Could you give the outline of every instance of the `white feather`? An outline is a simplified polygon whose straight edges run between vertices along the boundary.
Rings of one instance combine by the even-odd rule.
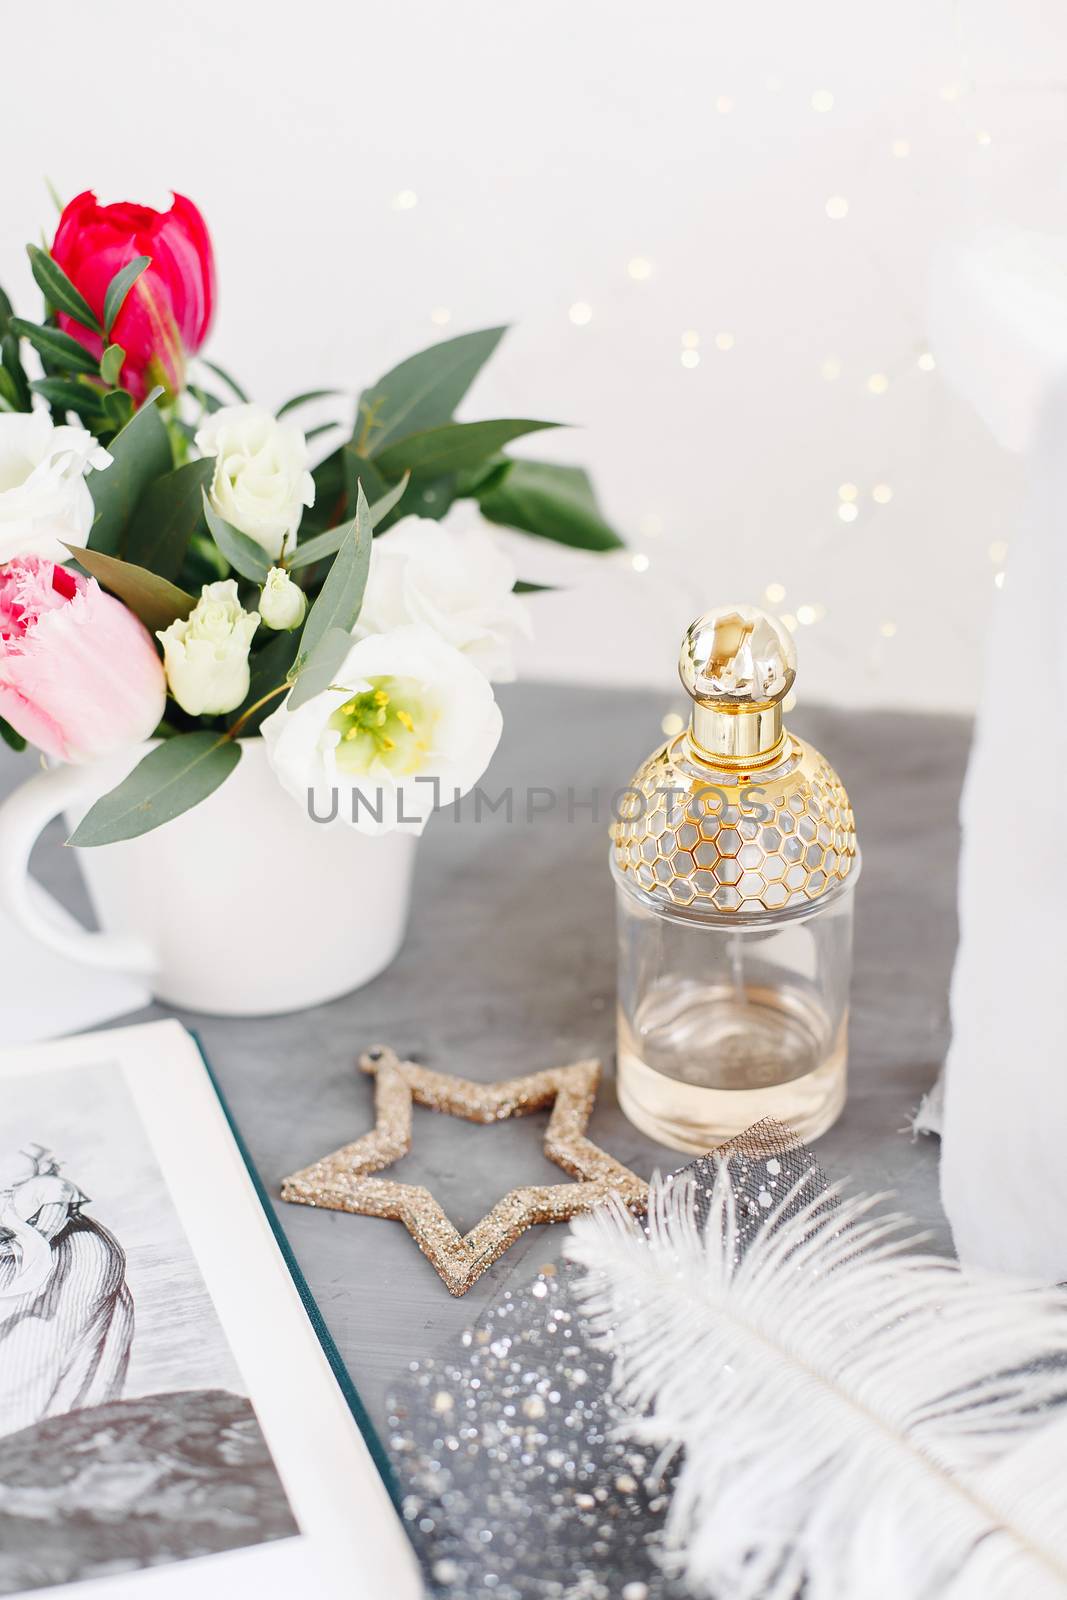
[[[705,1227],[697,1222],[691,1180],[654,1181],[644,1228],[617,1202],[573,1224],[566,1253],[584,1268],[576,1287],[595,1330],[615,1354],[615,1389],[632,1416],[626,1432],[681,1458],[667,1529],[680,1568],[694,1591],[738,1600],[793,1600],[803,1579],[805,1600],[1064,1600],[1067,1590],[1067,1424],[1049,1417],[1067,1390],[1067,1298],[1058,1290],[1020,1286],[917,1251],[905,1217],[870,1214],[879,1201],[813,1188],[807,1176],[784,1194],[743,1249],[728,1161],[720,1160]]]

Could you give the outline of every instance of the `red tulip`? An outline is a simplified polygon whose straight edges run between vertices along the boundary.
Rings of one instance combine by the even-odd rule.
[[[164,213],[129,201],[101,206],[89,190],[70,200],[61,217],[50,253],[101,319],[107,287],[116,273],[139,254],[151,257],[151,263],[132,287],[115,322],[110,338],[127,352],[119,380],[139,401],[152,385],[160,383],[173,395],[184,387],[185,356],[197,352],[204,340],[212,317],[215,285],[214,260],[210,238],[200,212],[189,199],[174,193],[172,207]],[[58,314],[59,326],[96,356],[102,353],[102,338],[63,312]]]

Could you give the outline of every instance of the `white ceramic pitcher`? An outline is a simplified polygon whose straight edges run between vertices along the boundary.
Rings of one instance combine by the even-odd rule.
[[[37,772],[0,806],[0,904],[34,937],[67,957],[101,968],[142,974],[160,1001],[218,1015],[263,1015],[301,1009],[332,999],[365,983],[382,971],[398,953],[406,929],[416,838],[401,832],[369,837],[345,825],[317,823],[281,788],[267,763],[262,739],[242,739],[242,760],[221,787],[195,808],[139,838],[77,851],[101,932],[74,930],[53,923],[27,874],[31,850],[48,821],[62,813],[72,831],[94,801],[115,786],[147,751],[148,745],[89,766],[58,766]]]

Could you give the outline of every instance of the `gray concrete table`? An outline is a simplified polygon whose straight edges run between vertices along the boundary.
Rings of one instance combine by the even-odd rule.
[[[456,823],[445,812],[433,820],[420,847],[410,936],[393,967],[363,990],[312,1011],[269,1019],[233,1020],[178,1013],[200,1036],[270,1195],[277,1196],[281,1177],[361,1134],[373,1122],[372,1085],[353,1066],[360,1050],[378,1040],[438,1068],[489,1081],[596,1054],[611,1068],[614,1040],[614,932],[605,822],[560,808],[526,823],[520,805],[510,826],[502,813]],[[935,1075],[947,1043],[947,988],[955,942],[956,812],[970,729],[962,718],[807,710],[791,720],[840,770],[855,804],[865,862],[859,886],[851,1032],[851,1092],[844,1116],[816,1148],[827,1170],[871,1190],[890,1190],[945,1250],[951,1243],[937,1197],[937,1144],[910,1138],[908,1118]],[[520,1280],[559,1254],[563,1229],[538,1228],[525,1235],[463,1299],[453,1300],[399,1223],[277,1204],[281,1222],[372,1418],[384,1434],[385,1390],[410,1359],[445,1352],[513,1275]],[[659,740],[662,714],[679,705],[653,693],[523,685],[502,691],[505,736],[483,786],[494,794],[507,785],[612,795]],[[463,1232],[513,1185],[560,1180],[540,1151],[543,1114],[484,1128],[416,1108],[413,1150],[390,1174],[429,1186]],[[590,1125],[591,1137],[638,1171],[671,1170],[685,1159],[651,1143],[621,1116],[609,1070]],[[72,853],[40,845],[34,867],[60,900],[84,916],[86,905]],[[7,792],[30,768],[3,752],[0,792]],[[156,1006],[129,1020],[173,1014]]]

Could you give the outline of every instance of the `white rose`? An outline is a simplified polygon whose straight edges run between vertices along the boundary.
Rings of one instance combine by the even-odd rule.
[[[203,456],[217,458],[208,494],[212,506],[226,521],[260,545],[271,559],[277,558],[290,546],[305,508],[314,504],[314,482],[307,468],[307,446],[303,430],[289,419],[278,421],[267,409],[253,403],[223,407],[213,413],[195,435],[195,443]]]
[[[280,631],[292,631],[300,625],[306,613],[307,603],[305,593],[283,568],[272,567],[263,586],[259,606],[259,614],[264,624],[269,628]]]
[[[87,470],[108,468],[112,458],[83,427],[56,426],[45,409],[31,413],[0,413],[0,564],[27,554],[58,562],[70,560],[66,544],[85,545],[93,522],[94,507],[85,478]]]
[[[192,716],[221,714],[237,708],[247,696],[250,688],[249,647],[260,619],[258,612],[246,612],[239,603],[236,580],[231,579],[203,585],[201,598],[187,618],[175,621],[157,635],[163,646],[165,671],[171,694],[181,707]]]
[[[368,580],[356,634],[385,632],[407,623],[424,623],[461,651],[492,681],[510,681],[515,678],[514,643],[518,636],[531,636],[528,608],[512,592],[516,573],[487,526],[456,507],[442,522],[407,516],[373,543]]]
[[[329,688],[292,712],[285,703],[261,724],[269,760],[282,786],[305,808],[312,800],[316,818],[330,819],[336,798],[337,819],[370,834],[400,829],[420,834],[436,803],[448,804],[471,788],[485,770],[499,740],[503,720],[487,679],[460,653],[425,626],[413,625],[355,641]]]

